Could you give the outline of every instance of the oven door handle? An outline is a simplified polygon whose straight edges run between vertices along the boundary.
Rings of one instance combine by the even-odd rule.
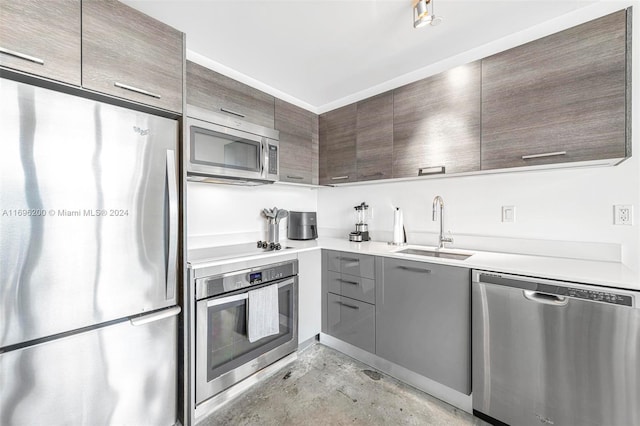
[[[239,294],[234,295],[220,298],[215,298],[208,300],[206,304],[207,308],[224,304],[248,299],[248,291],[250,291],[251,287],[248,287],[246,292]],[[277,283],[279,288],[294,284],[295,282],[294,278],[289,278],[279,282],[274,282],[273,284]]]

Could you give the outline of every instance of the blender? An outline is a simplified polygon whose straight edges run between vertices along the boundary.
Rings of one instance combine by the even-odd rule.
[[[359,205],[354,207],[356,220],[356,230],[351,232],[349,235],[349,240],[354,242],[358,242],[369,241],[370,237],[368,229],[369,212],[368,210],[369,206],[364,202]]]

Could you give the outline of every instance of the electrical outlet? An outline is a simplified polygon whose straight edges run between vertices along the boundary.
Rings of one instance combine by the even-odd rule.
[[[502,222],[515,222],[516,218],[516,207],[514,206],[502,206]]]
[[[632,225],[633,219],[633,205],[614,205],[614,225]]]

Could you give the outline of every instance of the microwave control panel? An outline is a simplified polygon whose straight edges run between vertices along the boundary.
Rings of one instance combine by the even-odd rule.
[[[278,174],[278,146],[269,144],[268,146],[269,164],[269,174]]]

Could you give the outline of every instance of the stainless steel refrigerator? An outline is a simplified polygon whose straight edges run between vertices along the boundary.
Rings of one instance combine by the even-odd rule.
[[[67,425],[170,425],[176,422],[177,324],[176,284],[178,219],[176,148],[178,139],[177,121],[6,79],[0,77],[0,425]]]

